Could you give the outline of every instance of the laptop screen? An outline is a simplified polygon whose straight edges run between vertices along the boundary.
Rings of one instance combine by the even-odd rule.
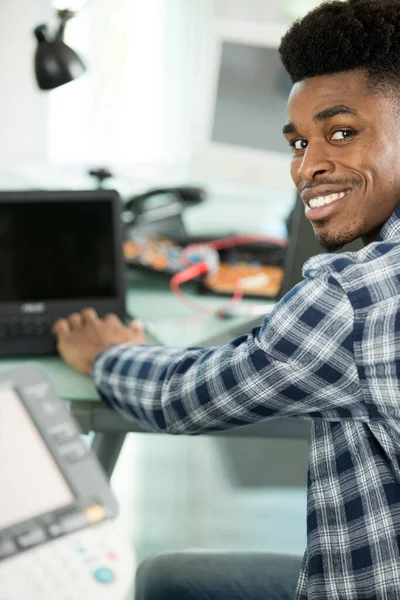
[[[115,271],[115,251],[113,207],[110,199],[105,198],[88,200],[83,198],[79,200],[36,201],[0,202],[0,302],[55,300],[70,300],[84,298],[107,298],[117,295],[117,285]]]

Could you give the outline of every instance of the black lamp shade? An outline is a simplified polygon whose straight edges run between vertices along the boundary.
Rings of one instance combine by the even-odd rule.
[[[62,41],[62,39],[47,39],[46,30],[46,26],[42,25],[35,28],[35,33],[38,43],[35,55],[35,72],[37,81],[40,89],[44,90],[48,90],[56,88],[73,80],[81,75],[86,69],[84,64],[76,52]]]

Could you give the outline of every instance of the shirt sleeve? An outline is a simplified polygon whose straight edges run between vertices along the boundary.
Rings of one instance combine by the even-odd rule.
[[[129,418],[139,420],[153,429],[177,433],[199,433],[233,428],[276,417],[295,417],[335,421],[347,419],[367,420],[353,352],[353,309],[344,291],[333,277],[307,279],[297,286],[279,302],[261,326],[221,347],[213,348],[178,348],[122,345],[107,350],[95,360],[93,374],[98,391],[107,404]]]

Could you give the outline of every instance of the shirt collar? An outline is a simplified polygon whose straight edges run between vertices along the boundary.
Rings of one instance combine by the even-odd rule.
[[[383,226],[378,236],[376,241],[383,241],[400,235],[400,203],[394,211],[388,220]]]

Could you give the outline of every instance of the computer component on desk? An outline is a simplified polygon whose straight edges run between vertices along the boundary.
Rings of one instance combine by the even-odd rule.
[[[52,324],[58,319],[92,306],[100,316],[112,312],[125,319],[125,307],[124,262],[122,252],[122,225],[120,215],[121,210],[119,195],[114,190],[64,191],[16,191],[0,193],[0,356],[29,356],[56,353],[55,338],[51,332]]]
[[[142,238],[142,235],[124,242],[124,254],[126,262],[132,266],[140,266],[170,274],[175,274],[187,266],[195,257],[195,250],[188,256],[185,249],[189,246],[196,246],[207,245],[227,238],[226,233],[219,236],[195,235],[176,236],[154,235]],[[273,243],[257,241],[253,244],[241,245],[240,254],[251,260],[259,253],[268,257],[270,264],[281,264],[284,260],[285,249]],[[236,252],[231,249],[232,256]],[[228,253],[222,252],[224,256]]]
[[[65,402],[57,396],[46,376],[33,362],[0,376],[0,600],[64,600],[68,599],[123,600],[132,583],[134,575],[134,557],[131,545],[114,522],[118,507],[108,481],[93,452],[86,447]]]
[[[239,285],[245,298],[266,298],[271,299],[275,298],[281,289],[284,273],[284,266],[288,248],[273,243],[256,241],[252,243],[241,244],[219,250],[219,261],[218,268],[207,273],[201,281],[200,292],[233,296]]]

